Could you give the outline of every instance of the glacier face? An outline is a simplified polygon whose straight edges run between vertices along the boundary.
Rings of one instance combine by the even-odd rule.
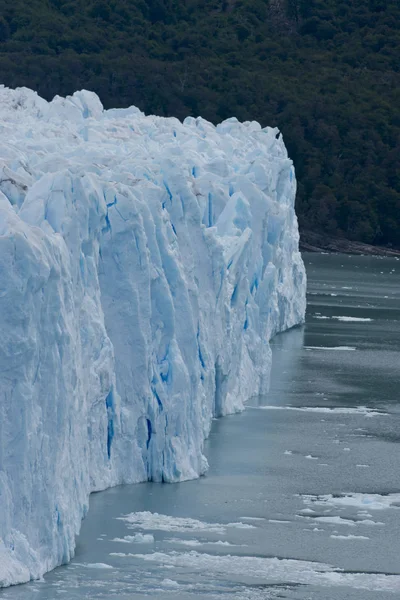
[[[28,89],[0,89],[0,587],[33,579],[73,556],[75,539],[88,506],[89,492],[117,484],[151,480],[173,482],[200,476],[208,466],[201,450],[213,417],[241,410],[246,399],[267,389],[271,362],[269,340],[274,334],[303,321],[305,309],[305,272],[298,248],[298,230],[294,207],[296,185],[293,167],[278,131],[230,118],[216,127],[201,118],[183,121],[144,115],[137,108],[104,111],[98,97],[86,90],[48,103]]]

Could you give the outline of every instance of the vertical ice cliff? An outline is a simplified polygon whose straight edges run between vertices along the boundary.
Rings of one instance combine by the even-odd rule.
[[[283,142],[274,129],[261,129],[258,123],[229,119],[216,127],[200,118],[183,121],[144,115],[136,108],[104,111],[98,97],[85,91],[48,103],[29,90],[0,88],[0,586],[29,580],[70,559],[81,520],[87,510],[89,493],[115,484],[148,480],[173,482],[195,477],[207,469],[202,447],[213,417],[242,409],[245,400],[267,388],[271,362],[269,342],[272,335],[303,320],[305,308],[305,274],[298,248],[298,229],[294,210],[295,176]]]

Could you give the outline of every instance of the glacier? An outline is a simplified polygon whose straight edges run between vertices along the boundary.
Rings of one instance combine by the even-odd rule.
[[[298,229],[294,206],[296,183],[294,169],[278,130],[231,118],[215,126],[201,118],[176,119],[146,116],[136,108],[105,110],[96,94],[84,90],[66,98],[56,97],[49,103],[27,88],[0,88],[0,587],[28,581],[71,559],[82,519],[88,510],[89,493],[119,484],[148,480],[174,482],[197,477],[208,469],[202,449],[214,417],[242,410],[246,400],[267,390],[271,366],[270,338],[275,334],[304,321],[306,273],[298,249]]]

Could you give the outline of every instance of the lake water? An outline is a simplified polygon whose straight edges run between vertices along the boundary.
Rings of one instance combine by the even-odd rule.
[[[217,600],[260,600],[283,597],[294,600],[382,600],[400,598],[400,261],[395,259],[304,254],[309,280],[307,324],[276,337],[273,343],[273,373],[269,397],[253,399],[244,413],[215,421],[205,450],[211,466],[208,475],[200,480],[172,485],[147,483],[116,488],[91,496],[89,515],[83,524],[73,562],[48,574],[43,581],[1,591],[0,600],[111,599],[167,598]]]

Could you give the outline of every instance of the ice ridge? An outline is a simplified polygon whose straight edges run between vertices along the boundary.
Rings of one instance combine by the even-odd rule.
[[[298,230],[294,207],[296,184],[293,166],[277,130],[231,118],[216,126],[200,118],[177,119],[143,115],[137,108],[104,110],[97,96],[85,90],[49,103],[27,88],[0,88],[0,587],[35,579],[73,556],[76,537],[92,491],[119,484],[148,480],[174,482],[200,476],[208,465],[201,451],[213,417],[241,410],[245,400],[267,389],[271,363],[269,340],[276,333],[302,322],[305,310],[305,271],[298,249]]]

